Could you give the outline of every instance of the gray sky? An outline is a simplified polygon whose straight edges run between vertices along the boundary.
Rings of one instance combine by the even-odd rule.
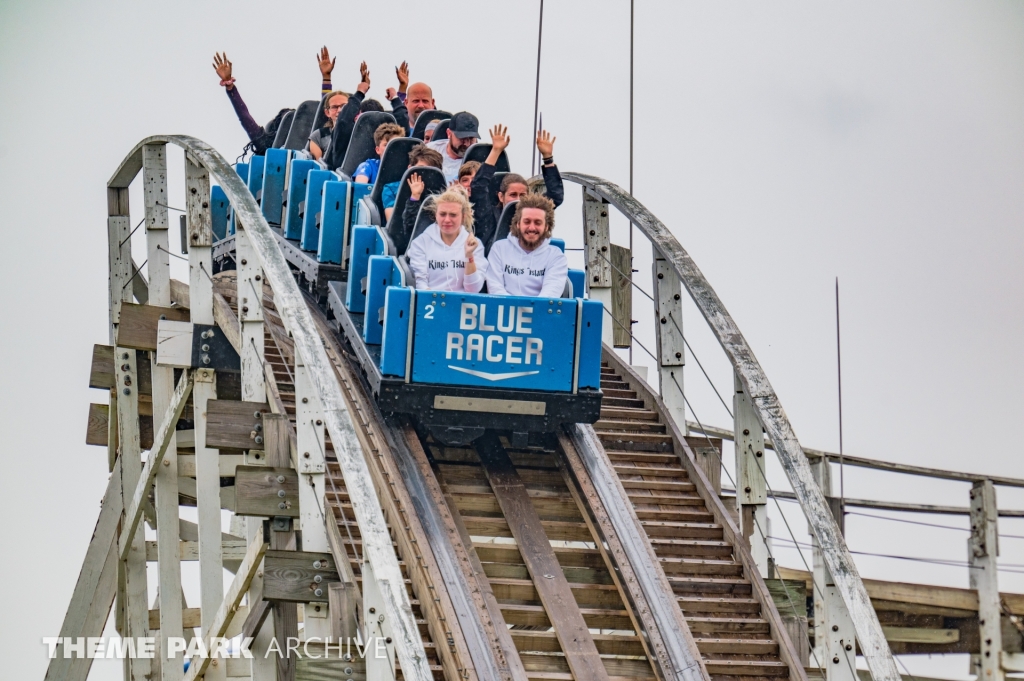
[[[635,192],[693,255],[751,342],[805,446],[837,449],[834,278],[842,286],[845,444],[847,453],[926,465],[1024,477],[1014,431],[1024,405],[1022,263],[1024,241],[1024,4],[1009,2],[705,3],[637,1]],[[476,112],[483,126],[509,124],[513,167],[528,171],[536,46],[536,3],[456,3],[425,25],[421,3],[330,4],[278,3],[54,3],[0,3],[0,200],[6,224],[0,276],[3,283],[3,427],[6,434],[9,512],[1,533],[8,550],[0,568],[1,634],[6,674],[38,678],[46,664],[40,638],[57,634],[106,485],[105,450],[84,445],[87,405],[106,397],[86,387],[91,346],[106,341],[105,182],[131,147],[148,134],[187,133],[209,142],[232,161],[246,141],[210,66],[213,50],[228,50],[240,90],[258,122],[320,90],[314,52],[325,42],[338,56],[334,85],[351,90],[362,58],[370,63],[375,97],[394,81],[393,67],[407,58],[414,79],[430,82],[441,107]],[[558,165],[628,185],[628,1],[547,2],[540,99],[545,125],[557,135]],[[858,551],[964,559],[966,533],[859,518],[848,518],[848,542]],[[846,470],[845,493],[854,497],[967,505],[967,486]],[[864,576],[967,586],[966,569],[857,556]],[[720,390],[732,387],[728,366],[692,306],[685,319],[689,339]],[[728,418],[692,361],[685,380],[702,421],[728,426]],[[579,244],[579,194],[571,189],[557,229],[571,244]],[[965,677],[967,663],[905,658],[915,673]],[[1024,540],[1003,540],[1003,562],[1024,564]],[[638,338],[651,343],[650,318],[637,293]],[[170,154],[171,197],[181,195],[181,155]],[[637,247],[637,282],[649,289],[649,254]],[[1000,574],[1004,590],[1024,591],[1022,574]],[[1000,504],[1024,508],[1024,496],[1000,489]],[[104,665],[92,678],[118,678],[117,665]],[[778,549],[782,564],[799,567],[796,552]],[[965,527],[965,519],[932,517],[925,521]],[[1024,536],[1024,524],[1005,521],[1002,531]],[[806,524],[787,513],[802,542]],[[613,240],[629,240],[621,221]],[[776,509],[774,535],[785,535]]]

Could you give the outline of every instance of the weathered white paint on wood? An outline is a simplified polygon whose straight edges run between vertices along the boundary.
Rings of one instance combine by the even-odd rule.
[[[1002,681],[1005,676],[1002,666],[1002,650],[1001,609],[998,581],[998,556],[999,552],[997,522],[997,509],[995,487],[990,480],[975,482],[970,492],[971,530],[968,542],[969,581],[971,589],[977,589],[979,606],[978,611],[981,650],[979,655],[980,665],[979,679],[986,681]]]
[[[685,363],[685,352],[684,339],[679,331],[682,327],[681,289],[679,277],[664,259],[657,258],[652,265],[652,277],[656,300],[655,323],[657,330],[657,349],[659,361],[659,386],[660,394],[670,416],[681,430],[685,430],[686,407],[684,393],[683,367]]]
[[[191,367],[192,358],[193,326],[191,322],[181,322],[162,319],[158,321],[157,334],[157,341],[156,364],[162,367],[181,368]]]

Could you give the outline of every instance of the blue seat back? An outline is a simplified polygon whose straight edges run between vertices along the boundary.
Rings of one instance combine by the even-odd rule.
[[[285,237],[296,241],[301,237],[302,229],[302,220],[305,210],[305,200],[308,172],[320,168],[315,161],[304,159],[292,159],[288,175],[288,184],[286,200],[283,210],[284,216],[283,232]]]
[[[235,168],[236,172],[243,181],[246,185],[248,181],[249,163],[236,163]],[[228,234],[232,235],[236,233],[236,220],[233,208],[231,208],[230,215],[230,220],[228,228]]]
[[[388,248],[387,243],[379,227],[356,225],[351,229],[351,248],[349,260],[347,289],[345,305],[350,313],[362,314],[365,310],[367,279],[370,257],[376,255],[388,255]]]
[[[378,345],[382,342],[384,326],[384,312],[386,293],[389,286],[405,286],[404,274],[394,256],[374,255],[369,258],[368,265],[363,333],[363,340],[368,344]]]
[[[262,187],[265,168],[265,157],[261,155],[254,155],[249,160],[249,168],[247,182],[248,188],[258,203],[260,203],[262,191]]]
[[[499,241],[508,237],[510,231],[510,227],[516,210],[517,201],[510,201],[504,206],[494,232],[488,239],[486,234],[478,236],[485,242],[485,253],[489,254],[491,247]]]
[[[285,199],[286,179],[288,165],[291,155],[290,149],[267,149],[264,165],[263,180],[260,196],[260,202],[261,210],[268,223],[276,226],[282,223],[282,208]]]
[[[319,243],[320,231],[319,227],[323,197],[323,188],[326,182],[337,179],[336,175],[330,171],[315,169],[307,173],[300,243],[300,248],[306,251],[316,251]]]
[[[317,261],[323,263],[331,263],[346,266],[348,258],[348,243],[356,214],[356,208],[369,191],[371,186],[349,182],[332,180],[323,184],[319,241],[317,249]]]
[[[584,298],[586,289],[585,283],[586,275],[585,270],[572,269],[568,269],[568,278],[572,286],[572,295],[576,298]]]
[[[218,185],[211,185],[211,197],[210,201],[212,229],[215,242],[224,239],[228,234],[230,206],[225,191]]]

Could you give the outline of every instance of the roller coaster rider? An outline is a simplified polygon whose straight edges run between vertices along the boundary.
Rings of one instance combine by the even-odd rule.
[[[454,187],[433,198],[435,209],[435,221],[409,245],[408,260],[416,281],[416,289],[480,293],[485,282],[487,263],[482,242],[472,234],[473,216],[467,197],[461,187]]]

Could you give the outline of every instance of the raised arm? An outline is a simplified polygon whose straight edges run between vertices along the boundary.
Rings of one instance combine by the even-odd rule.
[[[556,138],[551,136],[546,130],[540,130],[537,136],[536,144],[542,160],[542,174],[545,184],[547,197],[553,202],[556,208],[564,202],[564,189],[563,182],[553,157],[553,148]]]
[[[237,116],[250,141],[255,141],[261,138],[265,133],[264,128],[253,119],[234,84],[233,71],[233,66],[224,53],[215,53],[213,67],[220,78],[220,85],[223,86]]]
[[[490,130],[490,134],[492,143],[492,149],[485,161],[485,165],[496,166],[502,152],[506,149],[510,142],[510,138],[507,133],[507,127],[499,124],[495,126]]]
[[[335,65],[336,57],[332,59],[329,54],[328,48],[325,45],[317,56],[318,66],[322,76],[322,82],[321,97],[332,91],[332,85],[331,74]]]

